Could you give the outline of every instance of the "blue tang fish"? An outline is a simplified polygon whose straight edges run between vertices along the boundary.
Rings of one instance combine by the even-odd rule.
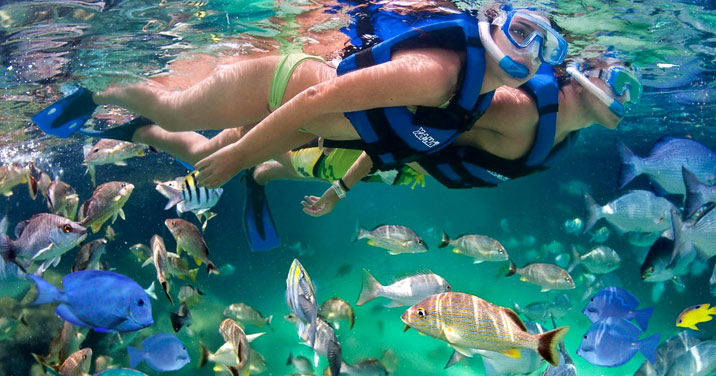
[[[660,335],[656,334],[642,340],[637,339],[643,333],[639,328],[630,322],[620,318],[609,317],[593,324],[584,336],[579,348],[576,353],[593,365],[608,367],[617,367],[627,363],[639,350],[653,364],[656,360],[656,349],[658,345]]]
[[[133,369],[143,360],[153,369],[160,372],[172,371],[179,370],[192,361],[191,360],[186,348],[182,343],[175,335],[167,333],[162,333],[151,336],[142,342],[143,351],[130,346],[127,347],[130,360],[130,365]]]
[[[94,374],[94,376],[148,376],[142,372],[131,369],[123,368],[116,368],[114,369],[110,369]]]
[[[627,291],[617,287],[611,286],[601,290],[594,295],[582,312],[593,322],[609,317],[613,317],[622,318],[628,320],[635,320],[643,332],[647,329],[649,320],[653,312],[654,307],[638,310],[635,309],[639,306],[639,300]]]
[[[153,325],[152,310],[149,298],[143,288],[131,279],[123,275],[108,271],[86,270],[68,274],[63,279],[64,292],[58,289],[43,279],[33,275],[27,275],[35,282],[38,291],[36,300],[31,305],[47,304],[57,302],[61,303],[55,310],[58,316],[69,323],[85,328],[89,328],[99,332],[131,332]]]

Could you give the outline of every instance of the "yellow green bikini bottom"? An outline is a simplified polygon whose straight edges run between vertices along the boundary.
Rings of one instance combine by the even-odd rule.
[[[326,60],[319,56],[315,56],[301,53],[295,53],[293,54],[282,55],[275,69],[271,85],[269,99],[269,110],[273,111],[282,105],[285,92],[287,86],[292,74],[298,65],[304,61],[310,59],[327,63]]]

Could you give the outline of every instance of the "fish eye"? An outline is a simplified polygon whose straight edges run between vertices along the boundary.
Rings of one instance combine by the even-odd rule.
[[[121,186],[123,188],[127,186],[127,184],[126,183],[122,183]]]
[[[98,152],[99,150],[99,148],[96,148],[92,151],[94,152]]]
[[[679,318],[678,323],[682,323],[682,321],[684,320],[680,319]]]
[[[593,302],[594,300],[594,298],[592,298],[591,297],[590,302]]]
[[[448,284],[446,288],[447,290],[451,291],[452,290],[451,285]]]
[[[417,311],[417,314],[419,318],[424,318],[428,315],[427,314],[423,308],[419,308]]]
[[[418,244],[422,244],[424,242],[420,239],[418,239],[417,242]]]
[[[70,224],[66,224],[62,226],[62,230],[64,233],[68,233],[72,231],[72,228]]]
[[[139,305],[137,306],[141,306],[140,307],[144,305],[144,303],[143,299],[139,299],[141,300],[138,300],[137,304]]]
[[[570,277],[565,277],[564,280],[566,282],[571,282],[571,281]]]

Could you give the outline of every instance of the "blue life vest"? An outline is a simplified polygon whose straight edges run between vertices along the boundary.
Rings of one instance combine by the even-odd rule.
[[[485,69],[485,55],[480,40],[477,19],[467,14],[460,14],[432,18],[419,21],[406,31],[345,58],[336,69],[339,76],[363,68],[390,61],[393,53],[399,48],[408,48],[412,46],[430,46],[451,48],[466,51],[466,61],[461,71],[457,91],[446,109],[419,106],[414,114],[405,107],[389,107],[344,113],[361,137],[360,142],[329,142],[328,144],[338,147],[359,148],[365,150],[371,158],[375,167],[381,169],[390,169],[411,162],[438,151],[449,145],[462,133],[470,129],[475,122],[487,109],[495,92],[480,95]]]
[[[520,88],[528,93],[536,103],[539,113],[539,118],[534,143],[528,154],[522,158],[511,160],[496,156],[486,151],[467,146],[451,145],[437,153],[421,159],[419,163],[427,172],[442,184],[449,188],[493,187],[504,181],[524,176],[547,169],[553,161],[565,152],[576,141],[577,133],[573,132],[563,141],[553,148],[556,131],[556,117],[558,110],[559,87],[552,66],[543,64],[537,74]]]

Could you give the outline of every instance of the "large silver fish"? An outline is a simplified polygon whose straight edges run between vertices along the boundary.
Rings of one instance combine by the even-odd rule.
[[[675,211],[672,217],[675,247],[672,262],[677,259],[677,256],[687,254],[690,242],[707,258],[713,257],[716,253],[716,242],[713,240],[716,239],[716,211],[713,207],[695,219],[687,222],[681,222],[679,215]]]
[[[204,187],[198,187],[196,183],[196,171],[192,171],[189,175],[165,182],[161,182],[155,181],[156,189],[169,200],[165,208],[165,211],[175,206],[179,216],[185,212],[193,212],[202,224],[202,230],[205,230],[206,224],[215,214],[208,211],[217,204],[223,192],[222,188],[211,189]]]
[[[109,164],[114,164],[120,166],[127,166],[125,160],[137,156],[145,156],[145,145],[109,139],[101,139],[92,146],[85,147],[83,164],[87,165],[87,171],[90,175],[93,185],[96,185],[95,172],[95,166]]]
[[[15,263],[22,268],[26,268],[34,261],[43,262],[38,269],[38,274],[42,274],[49,266],[56,266],[63,254],[76,246],[86,238],[87,230],[79,224],[63,217],[47,213],[41,213],[33,216],[29,219],[17,224],[15,230],[16,240],[12,240],[4,234],[0,234],[0,254],[6,261]]]
[[[520,281],[532,283],[542,287],[541,293],[551,290],[563,290],[574,289],[575,285],[573,279],[567,271],[553,264],[537,263],[529,264],[522,268],[517,268],[514,263],[510,260],[510,268],[507,277],[516,274],[520,275]]]
[[[712,375],[716,370],[716,341],[710,340],[696,344],[674,359],[671,366],[665,376],[701,376]]]
[[[405,253],[419,253],[426,252],[428,249],[423,241],[414,231],[407,227],[399,225],[380,225],[369,231],[360,227],[355,240],[368,239],[368,244],[370,245],[388,250],[391,255],[395,255]]]
[[[418,274],[401,279],[388,286],[383,286],[365,269],[363,268],[364,276],[362,289],[356,305],[360,306],[377,297],[386,297],[392,301],[385,307],[396,307],[413,305],[431,295],[449,291],[451,291],[451,287],[445,279],[438,275],[430,272]]]
[[[557,346],[569,328],[564,327],[536,335],[527,332],[527,328],[516,313],[510,309],[494,305],[476,296],[455,292],[446,292],[429,297],[406,310],[401,317],[407,328],[411,327],[426,335],[445,341],[458,352],[467,357],[471,357],[480,350],[494,351],[515,358],[519,358],[521,347],[537,351],[539,355],[553,365],[557,365],[559,357]]]
[[[614,200],[603,206],[598,205],[588,193],[584,194],[585,204],[589,214],[583,231],[589,231],[599,219],[603,218],[623,232],[662,232],[670,227],[669,214],[674,205],[663,197],[658,197],[649,191],[641,190],[635,190],[626,193]]]
[[[134,188],[134,184],[118,181],[113,181],[101,185],[96,188],[89,200],[83,203],[80,210],[81,217],[80,224],[89,228],[95,233],[98,233],[104,223],[111,218],[113,224],[117,217],[126,218],[122,208],[129,198]]]
[[[450,239],[447,233],[443,233],[442,240],[438,248],[442,248],[449,245],[454,247],[453,252],[457,254],[463,254],[472,257],[475,263],[481,263],[485,261],[505,261],[509,259],[509,255],[500,242],[487,236],[479,235],[464,235],[456,239]]]
[[[309,332],[308,341],[309,345],[313,347],[316,339],[316,324],[318,308],[314,287],[310,277],[298,259],[294,259],[289,270],[286,282],[286,298],[287,304],[290,310],[299,320],[298,326],[300,336],[304,332],[307,325],[311,324],[311,331]]]
[[[671,337],[661,344],[657,349],[657,353],[656,362],[652,363],[647,360],[645,360],[633,376],[664,376],[668,370],[673,364],[674,360],[694,346],[702,341],[696,336],[694,331],[682,331]]]

